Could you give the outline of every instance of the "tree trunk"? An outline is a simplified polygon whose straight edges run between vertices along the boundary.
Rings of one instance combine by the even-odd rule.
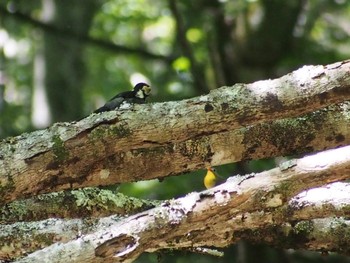
[[[85,75],[85,68],[82,56],[84,49],[83,42],[56,34],[47,30],[45,32],[45,62],[46,68],[45,85],[47,93],[53,122],[73,120],[82,117],[83,82]],[[73,32],[79,36],[88,34],[93,17],[98,7],[98,1],[70,1],[59,1],[55,0],[54,16],[50,22],[59,28]]]

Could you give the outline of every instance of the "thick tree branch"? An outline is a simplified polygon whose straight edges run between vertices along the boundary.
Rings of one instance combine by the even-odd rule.
[[[247,229],[235,232],[237,238],[246,240],[255,243],[262,243],[281,248],[291,248],[291,242],[293,242],[293,249],[316,250],[316,251],[325,252],[334,251],[340,254],[350,255],[348,238],[350,222],[348,213],[346,217],[333,217],[308,220],[295,221],[284,224],[272,224],[264,229]]]
[[[164,177],[202,168],[209,164],[216,165],[254,158],[260,158],[320,150],[348,144],[350,139],[349,133],[348,102],[324,108],[329,105],[350,99],[350,60],[326,66],[307,66],[279,79],[262,81],[246,85],[242,84],[218,89],[207,95],[177,102],[169,102],[144,105],[137,105],[114,112],[95,114],[77,123],[58,123],[47,129],[4,140],[0,144],[0,180],[2,188],[0,193],[2,202],[8,202],[17,198],[31,196],[41,193],[81,187],[105,185]],[[294,117],[307,114],[295,119],[280,119]],[[322,107],[320,111],[310,113]]]
[[[166,201],[154,209],[123,219],[112,222],[110,217],[102,220],[110,224],[101,228],[92,226],[92,231],[64,244],[55,244],[41,251],[35,252],[20,262],[43,262],[50,258],[57,258],[57,262],[64,262],[69,258],[71,262],[131,262],[144,252],[151,252],[163,249],[178,249],[209,246],[224,247],[234,243],[243,238],[258,242],[265,241],[265,237],[271,237],[269,242],[279,247],[304,248],[319,250],[326,249],[350,255],[350,243],[343,231],[348,231],[348,221],[334,217],[349,217],[350,213],[348,208],[350,184],[346,183],[331,184],[321,189],[314,189],[300,194],[300,192],[322,185],[326,182],[333,182],[350,178],[350,145],[336,150],[331,150],[285,163],[279,167],[262,173],[241,177],[231,177],[227,182],[212,189],[198,193],[192,193],[176,200]],[[282,238],[287,237],[289,242],[283,243],[278,242]],[[321,190],[323,194],[316,200],[317,192]],[[0,232],[6,235],[7,230],[3,226]]]
[[[120,216],[131,215],[154,207],[161,202],[159,201],[143,200],[126,196],[120,193],[116,193],[109,190],[94,188],[84,188],[84,189],[65,191],[40,195],[29,199],[13,201],[0,208],[0,224],[7,224],[25,221],[37,221],[50,218],[51,217],[68,219],[69,218],[94,217],[102,217],[112,215],[116,215]]]

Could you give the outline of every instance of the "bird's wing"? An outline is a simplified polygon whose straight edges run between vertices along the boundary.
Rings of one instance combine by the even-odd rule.
[[[94,113],[97,113],[109,111],[113,110],[121,105],[125,99],[123,97],[115,96],[114,98],[105,103],[105,105],[101,107],[94,111]]]
[[[101,107],[94,111],[94,113],[98,113],[102,112],[109,111],[113,110],[119,107],[123,102],[124,101],[126,101],[133,104],[134,103],[141,104],[145,103],[145,99],[137,98],[135,96],[135,92],[133,91],[127,91],[118,94],[111,99],[105,103],[105,105]]]
[[[109,110],[112,110],[120,106],[123,102],[125,100],[124,97],[119,96],[115,96],[117,97],[114,97],[114,99],[108,101],[104,106],[105,107],[109,108]]]
[[[112,101],[116,99],[117,98],[133,98],[135,95],[133,91],[124,91],[126,92],[122,92],[118,94],[108,101]]]
[[[99,113],[109,111],[109,109],[107,107],[103,106],[99,108],[92,112],[95,113]]]

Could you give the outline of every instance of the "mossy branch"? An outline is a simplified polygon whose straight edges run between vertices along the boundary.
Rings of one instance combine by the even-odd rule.
[[[126,196],[120,193],[114,192],[110,190],[95,188],[86,188],[82,189],[45,194],[34,197],[29,199],[13,201],[0,208],[0,224],[9,224],[18,222],[33,221],[37,221],[47,219],[51,217],[56,218],[80,218],[103,217],[111,215],[118,216],[124,216],[147,210],[156,206],[160,201],[143,200]]]
[[[250,84],[237,84],[231,87],[223,87],[213,91],[207,95],[177,102],[172,102],[138,105],[120,111],[94,114],[76,123],[57,123],[47,129],[4,140],[0,144],[0,195],[2,204],[19,198],[28,197],[43,193],[94,186],[106,185],[165,177],[203,168],[208,165],[218,165],[252,159],[315,151],[342,146],[350,143],[350,133],[348,116],[350,93],[350,60],[324,66],[306,66],[283,77],[273,80],[260,81]]]
[[[349,202],[350,183],[333,183],[319,189],[310,189],[326,183],[350,179],[350,146],[349,146],[298,159],[290,164],[261,173],[243,177],[231,177],[227,182],[209,190],[198,193],[191,193],[179,199],[166,201],[154,208],[126,218],[108,217],[90,222],[78,221],[87,228],[75,227],[77,235],[74,239],[63,244],[51,245],[44,250],[33,253],[20,262],[45,262],[53,257],[59,262],[71,261],[69,262],[105,262],[109,260],[116,262],[133,262],[141,253],[167,249],[183,249],[195,247],[224,247],[235,243],[241,239],[247,239],[258,242],[263,242],[269,237],[268,242],[278,247],[299,248],[324,251],[324,249],[350,255],[350,243],[348,227],[350,222],[346,220],[350,215]],[[37,244],[37,240],[30,240],[33,235],[27,232],[37,231],[38,227],[24,229],[20,235],[29,239],[22,242],[26,244]],[[5,236],[11,226],[3,226],[0,233]],[[35,223],[39,226],[43,225],[47,231],[47,223]],[[69,221],[59,221],[63,228]],[[27,252],[38,248],[29,247]],[[70,239],[74,235],[74,231],[70,233]],[[89,229],[82,233],[80,229]],[[57,221],[49,221],[55,225]],[[323,194],[317,195],[317,191]],[[11,247],[10,243],[5,247]]]

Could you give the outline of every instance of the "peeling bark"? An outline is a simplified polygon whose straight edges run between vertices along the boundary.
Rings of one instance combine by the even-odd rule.
[[[307,66],[278,79],[219,88],[207,95],[177,102],[168,102],[142,105],[126,106],[121,110],[92,115],[78,122],[58,123],[46,129],[0,141],[0,198],[4,211],[14,215],[9,208],[16,204],[27,206],[38,204],[42,197],[9,203],[14,200],[56,191],[160,178],[202,168],[208,165],[217,165],[245,160],[318,151],[350,144],[350,60],[325,66]],[[131,262],[142,253],[168,249],[185,249],[209,254],[207,247],[224,247],[243,239],[255,242],[263,242],[280,247],[303,248],[315,250],[329,250],[350,255],[349,226],[349,184],[331,184],[322,189],[323,199],[315,200],[310,189],[350,178],[350,146],[348,146],[287,162],[270,171],[231,178],[227,182],[212,189],[198,193],[191,193],[179,199],[165,201],[154,208],[123,218],[116,214],[102,218],[66,219],[79,213],[90,216],[102,216],[107,215],[79,211],[79,197],[73,198],[79,212],[67,214],[62,210],[65,219],[48,219],[36,222],[22,222],[11,223],[11,218],[2,216],[2,220],[9,223],[0,225],[0,260],[10,260],[30,254],[17,262]],[[17,210],[24,219],[29,220],[26,210]],[[117,205],[105,211],[119,213]],[[135,213],[138,208],[134,207],[128,212]],[[70,193],[85,193],[88,189]],[[83,198],[93,203],[95,199]]]
[[[191,193],[184,197],[174,200],[165,201],[156,208],[122,219],[112,217],[101,219],[90,228],[91,232],[78,236],[73,240],[63,243],[57,243],[36,252],[17,262],[64,262],[68,260],[72,262],[131,262],[144,252],[152,252],[164,249],[191,249],[195,247],[225,247],[243,238],[257,242],[266,242],[279,247],[303,248],[334,251],[345,254],[350,254],[350,241],[344,231],[348,232],[350,222],[345,219],[350,215],[348,207],[350,200],[350,184],[346,183],[330,184],[319,189],[307,189],[350,178],[350,145],[339,149],[327,151],[285,163],[279,167],[262,173],[229,178],[227,182],[209,190],[198,193]],[[317,195],[316,191],[322,191],[322,196]],[[285,238],[290,242],[279,242]],[[3,228],[0,233],[5,233]]]

